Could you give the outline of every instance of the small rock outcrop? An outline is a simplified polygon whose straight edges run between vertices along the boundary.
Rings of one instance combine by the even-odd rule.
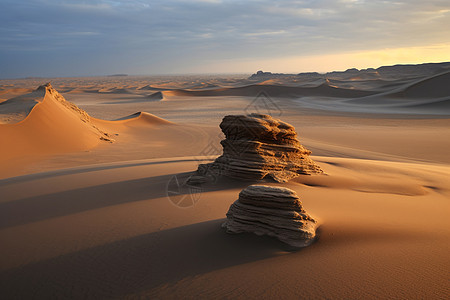
[[[298,140],[295,128],[291,125],[268,115],[258,114],[248,115],[229,115],[224,117],[220,126],[226,138],[220,142],[223,148],[223,154],[212,163],[199,165],[196,175],[192,176],[190,183],[203,182],[202,177],[215,176],[223,176],[243,180],[258,180],[271,177],[275,182],[285,182],[302,174],[322,174],[322,170],[309,156],[311,152],[302,146]]]
[[[295,191],[287,188],[262,185],[252,185],[240,191],[239,198],[230,207],[226,215],[228,219],[221,225],[230,233],[240,233],[247,232],[275,237],[281,241],[293,247],[303,247],[309,245],[314,240],[317,221],[307,214],[303,208],[300,200]]]

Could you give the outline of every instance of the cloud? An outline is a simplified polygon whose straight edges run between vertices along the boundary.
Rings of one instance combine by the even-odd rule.
[[[158,0],[150,1],[138,0],[122,1],[104,0],[84,1],[28,0],[17,1],[3,0],[0,4],[0,18],[2,22],[0,29],[0,69],[3,77],[36,75],[90,75],[121,72],[142,73],[190,72],[211,61],[218,60],[234,61],[257,60],[263,61],[295,56],[327,55],[352,51],[365,51],[392,48],[418,47],[450,42],[450,2],[441,0],[421,1],[414,0],[378,1],[350,0],[284,1],[228,0],[216,1]],[[38,62],[50,57],[59,63],[46,66]],[[240,63],[235,63],[235,70],[240,72]]]

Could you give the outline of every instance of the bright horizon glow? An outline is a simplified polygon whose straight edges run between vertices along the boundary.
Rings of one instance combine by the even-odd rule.
[[[278,59],[268,59],[260,61],[237,61],[241,68],[248,71],[243,73],[254,73],[258,70],[268,71],[274,73],[288,73],[315,72],[324,73],[334,71],[344,71],[350,68],[365,69],[400,64],[414,64],[431,63],[450,62],[450,44],[440,44],[431,46],[417,47],[411,47],[387,49],[356,52],[351,52],[323,55],[301,56],[295,56]],[[213,63],[197,70],[195,73],[210,73],[209,70],[214,69],[219,69],[226,73],[235,73],[234,68],[233,61],[222,61]]]
[[[390,0],[380,1],[358,0],[317,0],[313,1],[295,0],[126,0],[95,0],[90,1],[68,0],[1,0],[0,5],[0,78],[92,76],[125,73],[129,75],[251,73],[261,70],[280,73],[321,72],[399,64],[411,64],[450,61],[450,2],[441,0]]]

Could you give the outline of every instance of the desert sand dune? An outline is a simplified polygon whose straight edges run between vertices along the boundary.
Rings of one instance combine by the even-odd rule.
[[[448,174],[449,168],[414,164],[407,165],[331,158],[320,158],[319,162],[325,167],[329,182],[308,182],[311,177],[301,178],[299,183],[291,183],[288,187],[298,192],[307,210],[321,218],[320,239],[309,248],[299,252],[287,252],[282,245],[273,240],[245,235],[229,236],[220,229],[225,212],[241,190],[240,185],[221,184],[213,190],[205,189],[197,205],[189,210],[176,208],[165,196],[165,183],[174,173],[188,171],[195,167],[195,160],[166,162],[162,160],[112,166],[105,165],[76,173],[54,172],[4,183],[0,180],[0,190],[6,197],[1,205],[2,223],[1,239],[12,240],[8,248],[1,248],[2,257],[12,257],[2,264],[1,288],[14,296],[31,297],[36,294],[44,297],[70,290],[74,296],[88,293],[94,297],[152,296],[175,297],[203,292],[211,296],[237,296],[245,290],[248,296],[258,296],[266,280],[279,279],[284,291],[277,291],[278,295],[289,296],[300,292],[304,295],[326,295],[333,293],[348,298],[389,293],[398,297],[429,296],[442,297],[445,293],[445,254],[448,249],[447,239],[449,235],[444,207],[448,207],[446,196],[439,194],[448,188],[441,174]],[[308,284],[298,289],[286,289],[305,276],[298,268],[309,271]],[[403,195],[390,194],[399,187],[391,186],[381,178],[381,174],[390,174],[390,181],[403,186]],[[66,181],[53,193],[49,193],[49,187],[64,174]],[[17,190],[28,190],[29,197],[17,200]],[[349,281],[365,286],[363,290],[351,288],[344,283]],[[427,227],[417,220],[417,214],[426,219]],[[8,217],[22,211],[28,212],[17,218]],[[247,285],[239,285],[237,278],[246,279]],[[35,185],[40,188],[33,193],[28,187]],[[432,200],[435,205],[423,205],[424,201]],[[417,196],[410,196],[413,191],[421,191]],[[32,249],[26,244],[38,244]],[[379,290],[380,279],[384,288]],[[19,289],[26,284],[29,289]]]
[[[226,88],[211,90],[194,91],[180,90],[173,91],[174,95],[197,96],[253,96],[262,91],[273,97],[288,97],[292,98],[306,96],[329,96],[341,98],[360,97],[366,96],[374,94],[374,92],[350,89],[344,89],[333,87],[326,83],[325,83],[315,87],[307,88],[286,86],[264,85],[252,85],[234,88]]]
[[[0,103],[0,123],[17,123],[21,121],[26,118],[36,104],[41,103],[45,95],[45,90],[41,89],[35,90],[28,94],[28,89],[20,89],[22,93],[25,93],[25,95],[18,96],[4,101]]]
[[[0,288],[1,297],[9,299],[90,298],[232,298],[447,299],[449,294],[448,275],[449,265],[450,212],[450,158],[448,154],[450,130],[446,76],[433,73],[437,67],[433,65],[413,73],[410,68],[387,68],[381,79],[330,79],[327,85],[322,78],[302,80],[300,76],[277,78],[260,84],[243,76],[216,77],[206,76],[147,77],[143,76],[75,78],[52,78],[52,84],[27,95],[46,80],[42,79],[0,80],[1,91],[11,99],[0,105],[1,118],[19,113],[15,122],[0,125]],[[222,154],[221,141],[224,137],[219,126],[224,115],[242,115],[262,110],[294,126],[302,145],[312,151],[312,158],[327,175],[301,175],[286,183],[276,183],[268,179],[259,182],[221,178],[194,188],[181,184],[193,175],[199,164],[211,163]],[[304,208],[318,222],[317,239],[308,247],[296,252],[275,239],[247,234],[229,235],[221,228],[225,215],[242,190],[253,183],[292,189],[300,198]],[[165,101],[146,99],[155,90],[138,87],[161,88]],[[129,94],[103,92],[127,88]],[[263,90],[271,96],[262,100],[256,96]],[[342,76],[355,77],[352,70]],[[100,138],[115,139],[112,144]]]
[[[120,96],[109,99],[112,101],[105,101],[101,103],[104,104],[124,104],[143,103],[147,102],[160,101],[164,100],[164,95],[162,92],[158,91],[149,95],[148,94],[134,93],[130,93],[129,95],[125,96],[121,96],[121,94],[116,94]],[[110,94],[116,96],[115,92]],[[81,97],[75,97],[78,99]],[[102,99],[106,97],[101,97]]]
[[[376,78],[378,79],[373,79],[369,80],[361,79],[344,80],[334,79],[328,79],[331,84],[338,87],[350,89],[359,89],[363,90],[376,91],[380,93],[384,92],[388,90],[392,90],[397,87],[404,86],[404,85],[413,81],[412,79],[406,80],[402,79],[398,80],[390,80],[380,79]]]
[[[137,123],[144,122],[150,124],[173,124],[173,123],[164,119],[158,117],[149,113],[143,112],[139,112],[116,120],[119,121],[126,121],[125,124],[133,123]]]
[[[164,89],[153,87],[149,85],[147,85],[145,86],[137,89],[140,90],[146,90],[157,91],[164,90]]]
[[[52,154],[72,152],[87,150],[97,146],[103,141],[113,142],[112,134],[106,133],[105,128],[111,127],[111,122],[91,118],[86,112],[66,100],[49,84],[48,84],[40,87],[31,93],[13,98],[0,104],[0,114],[2,122],[7,124],[0,124],[0,134],[2,138],[0,144],[0,161],[2,165],[2,173],[14,168],[17,163],[16,159],[28,158],[32,160],[38,157]],[[150,124],[170,124],[170,122],[147,113],[140,112],[126,118],[126,121],[118,122],[129,125]],[[121,124],[117,124],[112,128],[117,129]]]
[[[22,95],[26,93],[29,93],[33,91],[33,89],[29,88],[9,88],[5,87],[0,89],[0,98],[8,99],[13,97],[17,95]]]
[[[91,122],[89,115],[85,112],[67,101],[49,85],[45,85],[40,87],[34,92],[28,96],[24,96],[27,101],[22,102],[20,98],[10,99],[13,104],[3,103],[7,111],[11,107],[19,107],[23,110],[27,110],[31,109],[24,119],[17,123],[0,125],[0,134],[2,138],[0,142],[0,158],[4,169],[15,166],[14,159],[28,157],[45,155],[75,151],[81,151],[94,147],[99,144],[102,140],[107,141],[111,140],[108,134]]]
[[[371,95],[346,99],[342,101],[331,101],[327,99],[303,98],[298,101],[307,107],[319,109],[342,111],[350,111],[368,113],[392,113],[440,115],[445,116],[450,114],[448,107],[448,99],[450,99],[450,92],[448,83],[450,79],[450,72],[446,72],[437,75],[413,80],[400,80],[394,83],[378,87],[377,92]]]
[[[450,71],[442,74],[436,75],[417,82],[409,86],[399,93],[399,97],[400,96],[411,98],[439,98],[446,97],[450,98]]]
[[[160,91],[153,93],[147,96],[148,99],[155,100],[163,100],[164,96],[162,92]]]
[[[112,88],[114,89],[110,89],[104,92],[119,94],[130,94],[133,92],[126,88]]]

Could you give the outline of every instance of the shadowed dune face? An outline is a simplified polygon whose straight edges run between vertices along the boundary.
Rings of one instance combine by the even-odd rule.
[[[182,90],[176,90],[172,91],[173,94],[179,96],[243,96],[252,97],[256,95],[260,92],[264,92],[274,97],[281,97],[294,98],[308,96],[312,96],[335,97],[340,98],[361,97],[374,94],[374,92],[360,90],[340,88],[331,86],[326,83],[324,83],[316,87],[296,87],[280,85],[281,86],[271,85],[250,85],[242,87],[232,88],[226,88],[207,90],[198,90],[194,91]]]
[[[404,114],[417,115],[435,115],[444,117],[450,115],[449,105],[450,101],[450,91],[448,82],[450,81],[450,73],[449,71],[440,74],[427,77],[414,78],[413,80],[400,81],[400,83],[388,84],[379,87],[373,94],[360,97],[349,97],[341,100],[330,97],[317,98],[312,97],[300,98],[297,102],[302,106],[318,109],[346,112]]]
[[[160,299],[201,298],[376,299],[447,299],[448,291],[450,221],[449,148],[450,124],[445,69],[436,74],[430,66],[415,71],[409,66],[376,70],[339,72],[325,77],[319,73],[251,79],[241,76],[216,77],[212,76],[60,78],[51,81],[57,90],[46,88],[34,91],[43,79],[0,81],[0,116],[10,118],[0,126],[0,266],[0,295],[6,299],[97,298],[151,298]],[[246,115],[251,113],[270,114],[294,126],[302,141],[326,175],[300,176],[285,183],[246,181],[224,178],[192,188],[181,188],[199,164],[211,162],[223,153],[220,141],[225,138],[218,125],[225,115]],[[315,243],[297,252],[270,237],[226,234],[220,227],[231,204],[248,185],[255,183],[292,189],[299,196],[305,209],[320,225]],[[114,139],[113,143],[101,141],[104,132]]]
[[[403,91],[401,95],[405,97],[418,98],[440,98],[445,97],[450,100],[450,71],[445,73],[434,76],[420,81],[410,86]]]
[[[0,125],[0,134],[4,137],[0,149],[0,153],[2,160],[11,158],[17,156],[24,155],[24,151],[36,154],[50,152],[63,152],[73,150],[84,150],[95,146],[102,140],[109,140],[108,135],[92,123],[88,114],[74,105],[68,102],[57,92],[49,85],[39,87],[35,92],[20,98],[14,98],[2,104],[2,107],[14,106],[18,112],[21,109],[23,114],[29,112],[24,119],[17,123]]]
[[[210,221],[143,235],[71,254],[65,255],[17,269],[4,272],[1,276],[2,281],[0,287],[3,291],[18,289],[20,285],[27,285],[27,291],[15,294],[8,294],[8,296],[27,296],[40,295],[45,297],[71,290],[70,297],[83,298],[86,294],[98,298],[121,297],[151,289],[192,276],[285,254],[279,248],[279,243],[270,239],[261,239],[247,234],[237,237],[229,237],[220,227],[222,220]],[[112,272],[108,271],[108,264],[113,261],[117,264]],[[49,283],[42,286],[43,277]],[[168,266],[168,262],[177,266],[173,268]],[[44,275],[40,270],[46,270]],[[256,250],[255,243],[259,245]],[[82,261],[82,267],[78,264]]]
[[[74,152],[92,149],[103,142],[114,142],[113,135],[107,132],[112,124],[115,130],[121,127],[137,126],[142,125],[147,126],[168,124],[172,123],[148,113],[137,113],[114,123],[91,118],[89,114],[74,104],[68,101],[49,84],[40,87],[31,93],[12,98],[0,104],[0,120],[7,124],[0,124],[0,161],[5,169],[16,162],[10,161],[18,158],[29,157],[33,159],[40,156],[47,156],[51,154]]]
[[[14,98],[2,104],[1,110],[5,107],[7,111],[11,106],[24,115],[26,114],[25,118],[14,124],[0,124],[0,134],[2,138],[0,142],[0,161],[6,166],[12,159],[30,156],[35,156],[86,150],[95,147],[102,141],[111,141],[109,134],[105,132],[94,124],[88,114],[73,104],[67,101],[55,90],[49,84],[40,87],[34,92],[23,97]]]
[[[0,124],[12,124],[17,123],[25,119],[31,111],[36,104],[40,103],[44,98],[46,92],[42,89],[38,89],[27,94],[17,96],[0,103]],[[25,89],[25,90],[26,92],[29,90]],[[20,89],[23,91],[24,89]]]
[[[157,160],[131,164],[106,165],[81,169],[65,170],[0,181],[0,192],[5,195],[0,206],[2,225],[0,238],[11,242],[0,250],[2,257],[10,257],[9,261],[1,261],[0,289],[5,297],[50,297],[70,291],[72,297],[82,297],[87,294],[97,298],[125,297],[131,295],[151,296],[164,295],[180,296],[199,292],[196,287],[202,281],[203,290],[216,296],[246,291],[251,295],[257,295],[268,275],[270,280],[280,277],[290,292],[279,292],[284,296],[292,294],[325,295],[334,292],[347,297],[370,294],[383,295],[373,285],[386,275],[393,279],[406,271],[401,280],[409,283],[398,286],[384,283],[383,286],[395,295],[429,295],[431,290],[441,296],[444,268],[436,269],[445,256],[444,240],[448,234],[444,212],[433,205],[424,205],[424,200],[445,204],[445,197],[436,197],[438,189],[445,186],[444,182],[435,185],[437,189],[429,190],[428,195],[402,197],[385,190],[386,194],[348,190],[342,185],[324,187],[300,185],[292,181],[288,186],[302,196],[303,205],[323,223],[316,242],[304,250],[292,252],[278,240],[250,235],[228,235],[220,228],[228,208],[245,185],[241,182],[205,186],[198,204],[188,210],[175,207],[166,197],[165,181],[176,172],[191,170],[195,167],[195,158],[190,160],[167,161]],[[390,171],[390,180],[402,180],[405,185],[418,184],[427,185],[440,178],[439,172],[448,172],[448,167],[433,167],[417,181],[405,182],[405,178],[415,179],[427,165],[406,165],[355,160],[323,158],[322,163],[331,180],[336,177],[358,177],[368,172],[376,175],[384,169]],[[368,286],[364,291],[335,287],[350,280]],[[254,278],[250,285],[237,285],[231,290],[228,285],[237,283],[233,278]],[[310,283],[299,288],[294,284],[306,276],[299,269],[308,271]],[[48,188],[61,179],[58,192],[51,193]],[[420,291],[411,291],[410,283],[420,284]],[[27,191],[29,198],[21,198],[17,190]],[[417,220],[418,212],[427,222],[427,227]],[[20,213],[20,218],[9,217]],[[359,184],[369,183],[365,178]]]
[[[136,113],[119,119],[116,121],[127,121],[123,123],[131,124],[134,123],[157,124],[174,124],[171,122],[163,119],[149,113],[145,112],[138,112]]]

